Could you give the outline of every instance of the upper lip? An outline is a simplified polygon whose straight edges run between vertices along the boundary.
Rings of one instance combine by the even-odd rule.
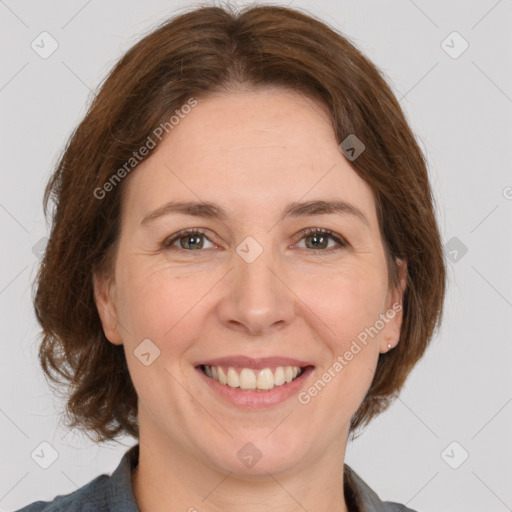
[[[308,362],[299,360],[292,358],[272,356],[274,357],[251,358],[246,356],[238,355],[239,356],[234,356],[211,359],[199,362],[196,366],[205,365],[211,366],[234,367],[257,369],[261,369],[280,366],[294,366],[303,367],[312,366],[312,364]]]

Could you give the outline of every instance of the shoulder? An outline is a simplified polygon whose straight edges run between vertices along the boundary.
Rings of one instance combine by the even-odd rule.
[[[92,481],[73,492],[66,495],[58,495],[51,501],[36,501],[20,509],[15,512],[73,512],[78,511],[83,512],[104,511],[108,511],[108,485],[109,476],[104,474],[97,477]]]
[[[362,512],[416,512],[415,510],[408,508],[404,505],[396,502],[382,501],[375,491],[349,466],[345,463],[345,478],[347,478],[349,486],[356,497],[359,508]]]
[[[125,453],[117,467],[111,475],[101,474],[72,493],[57,496],[51,501],[36,501],[14,512],[139,512],[133,492],[131,480],[131,475],[133,468],[138,463],[138,443]]]

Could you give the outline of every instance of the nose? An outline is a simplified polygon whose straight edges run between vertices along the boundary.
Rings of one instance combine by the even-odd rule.
[[[222,322],[226,327],[251,335],[261,335],[269,333],[273,330],[279,330],[288,325],[295,314],[295,296],[286,281],[285,273],[282,267],[273,256],[271,250],[266,250],[254,261],[249,263],[236,253],[233,259],[233,267],[224,280],[222,297],[218,306],[218,313]]]

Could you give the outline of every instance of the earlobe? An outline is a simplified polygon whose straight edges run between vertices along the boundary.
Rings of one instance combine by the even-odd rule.
[[[93,272],[93,282],[94,296],[96,305],[106,338],[112,343],[118,345],[122,344],[122,340],[119,331],[119,325],[115,303],[114,284],[110,278]]]

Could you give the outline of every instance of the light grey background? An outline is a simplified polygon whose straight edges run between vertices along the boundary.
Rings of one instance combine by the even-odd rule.
[[[348,447],[346,460],[383,499],[401,502],[421,512],[512,511],[512,387],[511,383],[512,343],[512,240],[512,88],[511,53],[512,1],[377,0],[305,1],[282,4],[303,7],[346,35],[384,71],[428,157],[442,237],[447,244],[448,284],[444,324],[420,364],[412,372],[398,400]],[[82,117],[96,87],[117,59],[132,45],[160,21],[199,3],[157,0],[141,2],[82,0],[45,2],[0,0],[0,52],[1,158],[0,221],[2,236],[0,287],[2,349],[0,383],[0,511],[13,510],[38,499],[50,500],[58,494],[68,494],[102,473],[110,473],[134,440],[126,437],[124,444],[96,446],[61,427],[57,415],[63,403],[50,392],[37,362],[37,325],[31,303],[32,284],[39,261],[35,247],[49,232],[42,213],[42,190],[70,133]],[[49,32],[60,46],[48,59],[41,58],[30,46],[43,30]],[[30,455],[44,441],[50,443],[60,456],[47,470],[40,467]],[[464,42],[451,32],[457,31],[470,46],[455,59]],[[456,469],[451,467],[459,464],[466,451],[470,456]]]

